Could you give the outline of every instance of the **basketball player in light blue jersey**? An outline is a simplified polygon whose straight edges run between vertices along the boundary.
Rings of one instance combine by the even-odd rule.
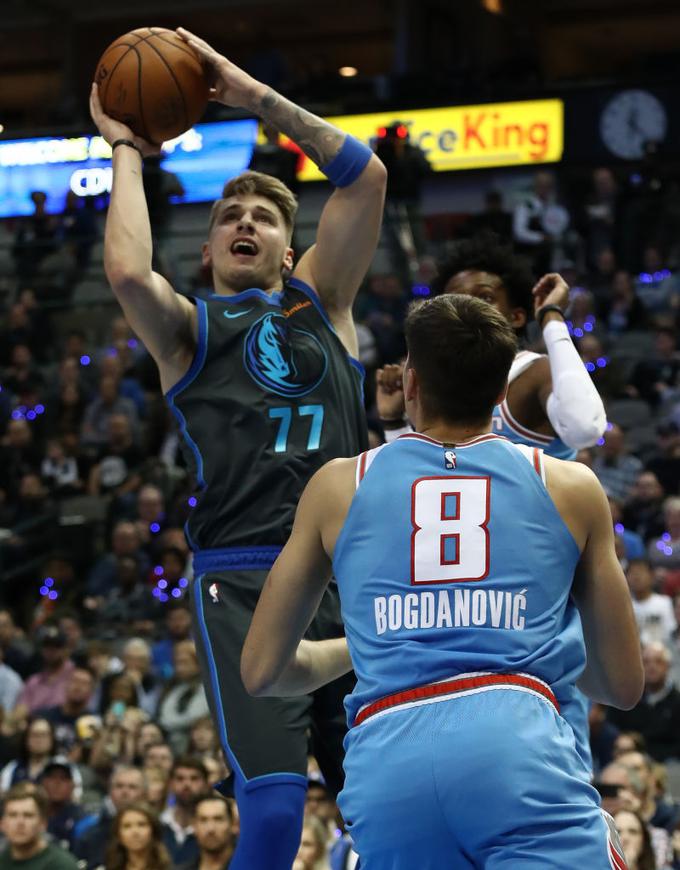
[[[539,447],[548,455],[563,459],[575,459],[577,449],[593,446],[605,431],[606,415],[602,401],[570,338],[562,313],[568,302],[569,288],[560,276],[553,273],[545,276],[535,285],[528,263],[495,237],[489,234],[457,243],[449,259],[440,266],[436,292],[472,295],[494,306],[508,321],[521,339],[532,314],[542,327],[548,357],[521,348],[510,366],[508,395],[493,410],[492,431],[516,443]],[[405,421],[399,367],[387,366],[378,376],[377,402],[388,442],[410,428]],[[560,699],[564,714],[574,730],[586,778],[592,777],[592,759],[589,742],[588,705],[582,694],[570,687]]]
[[[563,686],[577,681],[593,700],[629,709],[641,696],[643,681],[639,642],[626,582],[616,557],[607,497],[588,468],[548,457],[538,448],[515,445],[491,432],[492,409],[503,399],[516,346],[509,322],[490,306],[468,296],[453,293],[413,306],[406,321],[407,359],[404,380],[405,407],[416,431],[355,458],[330,462],[312,478],[301,499],[291,537],[266,581],[243,651],[241,670],[246,689],[257,695],[304,693],[354,667],[358,685],[346,701],[350,730],[345,741],[346,783],[338,802],[365,870],[430,870],[478,868],[517,870],[625,869],[624,858],[600,809],[596,791],[582,778],[572,730],[561,716],[558,699]],[[333,571],[339,587],[346,639],[317,642],[301,640]]]

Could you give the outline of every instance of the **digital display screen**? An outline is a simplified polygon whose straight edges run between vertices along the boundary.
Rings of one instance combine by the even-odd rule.
[[[33,190],[47,193],[47,208],[49,212],[60,212],[64,207],[66,194],[70,190],[81,196],[95,196],[109,193],[111,185],[110,147],[99,135],[67,138],[49,137],[0,141],[0,217],[30,215],[34,210],[30,195]],[[165,157],[161,167],[179,178],[186,194],[176,201],[189,203],[211,201],[219,197],[226,181],[247,168],[257,136],[258,123],[254,118],[197,125],[182,136],[163,144]]]

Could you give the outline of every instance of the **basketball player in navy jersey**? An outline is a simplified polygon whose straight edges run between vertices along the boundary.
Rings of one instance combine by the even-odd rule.
[[[341,700],[354,683],[351,677],[305,698],[255,701],[245,691],[239,675],[240,650],[267,571],[290,533],[297,501],[307,479],[330,458],[354,455],[367,445],[357,342],[350,308],[373,255],[380,230],[386,178],[384,166],[366,146],[262,85],[192,34],[178,31],[197,50],[214,75],[213,98],[247,110],[291,137],[337,187],[322,212],[315,244],[294,267],[290,243],[296,208],[295,197],[278,179],[250,171],[229,181],[212,211],[202,263],[212,271],[214,293],[203,299],[180,296],[152,267],[151,234],[142,183],[141,158],[154,148],[102,112],[95,85],[90,99],[93,119],[112,148],[113,184],[105,234],[105,271],[129,322],[157,362],[165,396],[175,414],[196,471],[200,494],[186,529],[194,555],[194,580],[191,591],[195,638],[213,718],[233,774],[242,827],[231,870],[290,870],[299,844],[307,781],[308,730],[328,786],[337,791],[342,785],[342,742],[346,728]],[[335,587],[330,587],[309,636],[336,637],[343,633]]]
[[[365,870],[430,870],[475,868],[624,870],[626,864],[592,786],[582,778],[572,730],[561,716],[557,699],[562,685],[576,681],[592,699],[627,710],[637,702],[644,686],[639,641],[626,581],[616,557],[608,501],[598,481],[587,467],[546,456],[540,448],[517,445],[491,432],[492,410],[504,398],[517,343],[510,325],[498,311],[476,299],[456,293],[414,304],[405,323],[408,356],[404,377],[406,409],[416,431],[351,459],[333,460],[312,478],[301,498],[291,536],[267,579],[244,647],[241,666],[245,686],[256,695],[306,693],[354,667],[358,683],[346,702],[350,729],[345,744],[346,783],[338,801]],[[347,638],[315,642],[302,639],[333,570],[339,589]]]
[[[548,455],[563,459],[574,459],[578,449],[594,445],[606,428],[606,415],[602,401],[568,333],[563,312],[568,302],[569,287],[558,274],[548,274],[535,284],[527,262],[493,236],[489,234],[457,243],[448,261],[441,265],[434,291],[475,296],[495,307],[508,321],[518,335],[522,336],[532,314],[541,326],[548,356],[521,349],[516,355],[510,370],[508,394],[494,409],[492,421],[493,431],[516,443],[539,447]],[[377,404],[388,442],[409,429],[404,418],[400,367],[388,366],[378,373]],[[581,692],[571,689],[569,697],[560,698],[564,714],[574,730],[586,778],[592,777],[592,758],[590,753],[587,703]]]

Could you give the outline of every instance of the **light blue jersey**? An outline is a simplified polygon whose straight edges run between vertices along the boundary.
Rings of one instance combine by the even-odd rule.
[[[337,801],[365,870],[475,870],[545,870],[626,868],[600,811],[598,795],[585,778],[571,727],[557,709],[586,665],[581,620],[569,594],[580,551],[545,488],[541,451],[489,434],[452,448],[414,432],[362,455],[357,464],[357,489],[335,548],[334,563],[347,639],[357,679],[356,689],[345,701],[351,727],[345,739],[345,786]]]
[[[513,416],[506,400],[494,408],[492,422],[492,429],[493,433],[507,438],[514,443],[541,448],[546,454],[559,459],[568,460],[573,460],[576,456],[577,451],[567,445],[558,437],[547,436],[529,429],[518,422]],[[541,355],[527,351],[520,351],[516,356],[509,373],[509,383],[511,383],[537,360]]]
[[[457,674],[482,671],[526,673],[546,682],[557,696],[580,676],[586,662],[580,618],[569,593],[580,552],[548,493],[542,478],[542,455],[538,449],[519,447],[496,435],[486,435],[451,449],[414,432],[361,457],[359,469],[371,462],[359,485],[335,549],[334,570],[340,592],[344,622],[358,686],[346,702],[350,724],[361,707],[382,696]]]

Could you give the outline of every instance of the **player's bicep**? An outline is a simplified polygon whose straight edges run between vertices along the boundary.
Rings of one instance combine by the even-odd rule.
[[[197,324],[194,305],[186,298],[177,293],[165,278],[157,273],[151,272],[148,280],[142,283],[131,281],[121,282],[113,286],[114,292],[122,308],[128,323],[159,365],[174,358],[179,354],[189,352],[196,340]]]

